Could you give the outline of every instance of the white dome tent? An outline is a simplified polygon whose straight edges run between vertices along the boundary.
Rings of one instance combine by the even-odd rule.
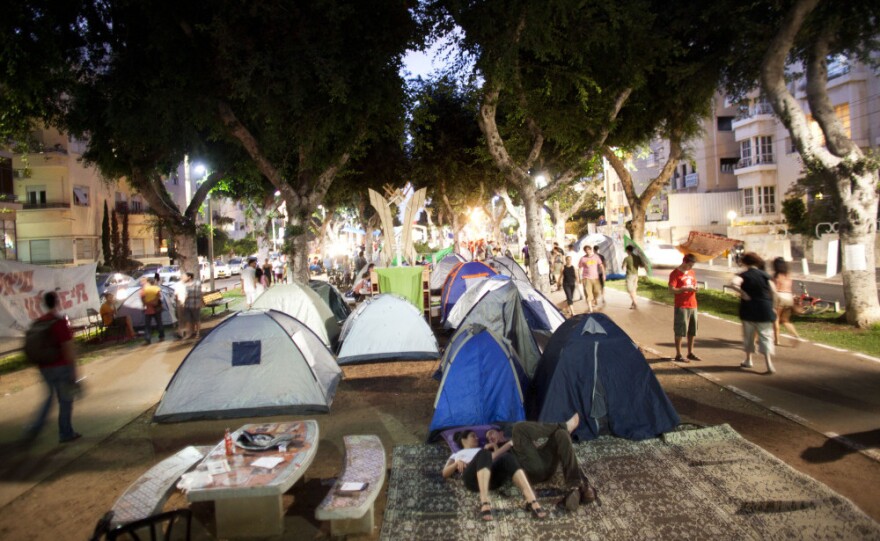
[[[269,288],[256,299],[252,307],[254,309],[269,309],[281,311],[304,323],[321,338],[325,345],[331,348],[335,346],[340,332],[340,328],[335,316],[329,306],[312,288],[295,283],[277,285]]]
[[[342,374],[331,353],[316,335],[305,324],[286,314],[273,310],[250,310],[232,315],[202,338],[182,362],[169,383],[154,416],[156,422],[166,422],[328,412]]]

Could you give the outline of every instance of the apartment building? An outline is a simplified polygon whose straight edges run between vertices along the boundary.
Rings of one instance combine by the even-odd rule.
[[[15,208],[4,214],[13,217],[14,224],[3,225],[5,257],[32,264],[73,265],[102,261],[101,240],[104,202],[109,210],[116,210],[121,229],[122,214],[128,215],[129,243],[132,259],[147,262],[167,262],[167,242],[156,229],[146,204],[124,181],[103,179],[95,168],[86,166],[81,159],[85,144],[50,127],[32,133],[25,152],[8,153],[6,159],[12,181],[9,188],[0,180],[0,197],[4,197],[8,188]]]
[[[757,89],[741,100],[735,101],[720,93],[714,98],[711,116],[702,121],[703,134],[687,143],[688,157],[681,162],[669,184],[651,204],[646,229],[672,243],[681,240],[691,228],[728,234],[727,227],[738,226],[740,236],[744,227],[764,225],[777,226],[783,222],[782,201],[789,197],[788,192],[803,173],[802,163],[786,128],[775,115],[765,97]],[[829,63],[829,94],[837,114],[853,141],[863,148],[880,147],[880,78],[866,66],[840,57]],[[652,141],[646,151],[630,160],[637,191],[642,191],[650,179],[656,176],[668,156],[668,141]],[[631,214],[618,177],[610,166],[606,166],[606,216],[610,223],[630,219]],[[804,80],[796,78],[789,87],[808,113]],[[808,206],[823,194],[809,194],[806,202]],[[813,121],[814,134],[821,139],[821,132]]]

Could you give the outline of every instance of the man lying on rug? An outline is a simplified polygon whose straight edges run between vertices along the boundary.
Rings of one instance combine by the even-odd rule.
[[[505,440],[504,435],[500,430],[491,429],[486,432],[488,443],[485,448],[492,450],[512,445],[512,452],[532,483],[539,483],[548,480],[555,474],[557,467],[561,464],[566,486],[568,491],[564,499],[558,503],[570,511],[576,510],[579,503],[584,504],[592,503],[597,497],[595,489],[590,485],[588,480],[579,467],[574,451],[570,435],[579,425],[579,416],[576,412],[566,423],[543,423],[524,421],[512,424],[512,437],[510,441]],[[538,447],[535,441],[546,437],[546,443]]]
[[[519,488],[526,500],[525,509],[538,519],[543,519],[547,515],[538,502],[525,474],[514,456],[507,453],[511,446],[510,442],[491,450],[479,448],[479,439],[473,430],[462,430],[454,434],[453,438],[461,450],[454,453],[448,460],[442,471],[442,476],[447,479],[459,471],[467,489],[480,493],[480,511],[482,520],[487,521],[493,520],[492,512],[488,492],[498,488],[510,479]]]

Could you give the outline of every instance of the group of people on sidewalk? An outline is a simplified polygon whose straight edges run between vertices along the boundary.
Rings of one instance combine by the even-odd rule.
[[[787,262],[780,256],[773,261],[774,277],[765,272],[765,261],[755,252],[747,252],[740,257],[739,262],[745,270],[733,278],[730,287],[740,295],[739,316],[742,323],[745,359],[740,366],[746,369],[753,368],[752,356],[757,351],[763,355],[767,374],[774,374],[776,370],[772,362],[772,357],[775,353],[775,346],[780,344],[779,330],[782,325],[795,336],[795,347],[800,338],[790,320],[794,306],[792,283]],[[697,258],[692,254],[685,254],[681,265],[670,273],[668,284],[669,290],[675,295],[674,308],[674,332],[676,355],[674,361],[685,362],[702,360],[694,353],[694,344],[697,331],[697,282],[693,267]],[[687,337],[687,357],[682,356],[681,343]]]
[[[242,270],[240,276],[242,290],[245,296],[247,309],[251,308],[255,300],[267,289],[273,285],[283,283],[286,272],[286,264],[282,265],[274,265],[266,258],[263,266],[258,266],[258,261],[256,257],[252,257],[247,260],[247,264]]]
[[[587,304],[587,313],[592,313],[594,309],[598,310],[605,306],[604,294],[606,273],[605,258],[599,251],[599,246],[583,246],[583,256],[578,256],[573,244],[569,246],[569,252],[562,257],[559,245],[555,242],[551,254],[554,260],[558,259],[562,261],[556,282],[565,293],[566,303],[563,313],[569,317],[574,315],[573,306],[579,276],[581,286],[583,290],[583,296]],[[625,270],[626,287],[632,301],[630,309],[638,309],[636,296],[638,284],[638,268],[646,266],[636,254],[632,245],[628,245],[625,250],[627,254],[623,261],[623,266]],[[573,264],[577,258],[577,270]]]

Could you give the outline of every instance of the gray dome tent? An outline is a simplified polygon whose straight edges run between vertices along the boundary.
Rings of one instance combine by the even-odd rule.
[[[381,294],[362,303],[349,317],[343,326],[340,338],[341,343],[337,360],[340,365],[395,360],[433,360],[440,357],[438,345],[435,336],[417,308],[406,300],[391,294]]]
[[[198,342],[178,368],[168,385],[154,416],[156,422],[174,422],[207,419],[219,419],[290,414],[328,413],[342,374],[331,353],[316,335],[305,324],[286,314],[273,310],[248,310],[229,317]]]
[[[486,263],[500,274],[506,275],[517,280],[520,280],[529,283],[530,281],[526,272],[514,259],[506,256],[498,256],[486,261]]]
[[[140,295],[142,287],[139,284],[132,287],[117,291],[116,295],[120,302],[117,311],[117,316],[130,316],[133,327],[144,327],[145,323],[144,307]],[[163,307],[161,318],[163,326],[174,325],[177,321],[176,300],[173,289],[169,286],[161,285],[160,290]]]
[[[451,271],[460,263],[467,261],[464,257],[456,253],[452,253],[444,257],[434,265],[429,284],[430,290],[436,292],[442,290],[445,282]]]
[[[269,309],[281,311],[304,323],[329,347],[335,347],[340,333],[340,328],[335,316],[328,306],[312,288],[295,283],[281,284],[267,289],[256,299],[253,305],[253,309]]]
[[[320,280],[310,280],[308,284],[330,308],[340,325],[351,314],[351,310],[340,291],[334,286],[328,282]]]

